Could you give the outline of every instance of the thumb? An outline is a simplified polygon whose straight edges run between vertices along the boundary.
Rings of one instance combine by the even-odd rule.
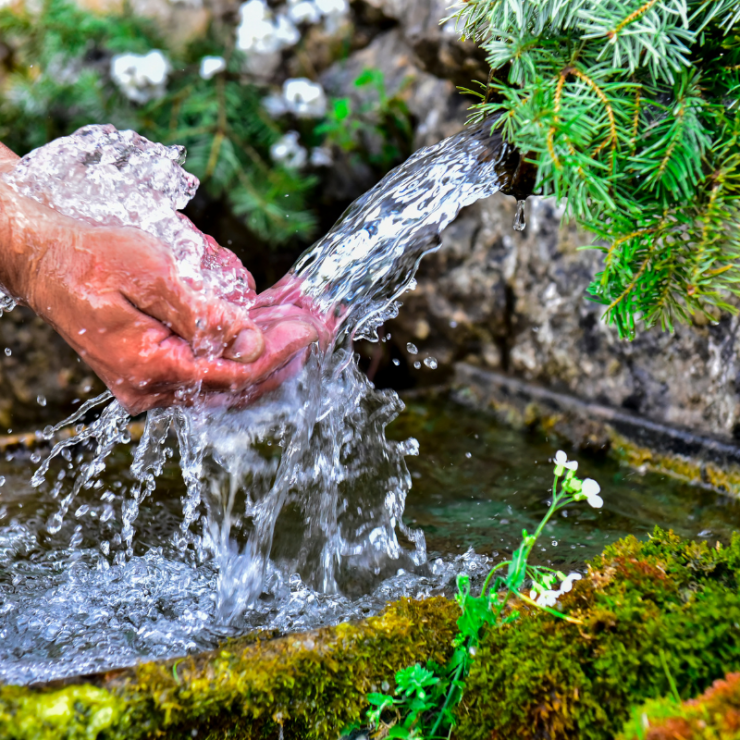
[[[225,357],[243,362],[251,362],[261,356],[266,346],[262,331],[249,317],[246,309],[217,296],[200,285],[193,285],[179,274],[177,264],[167,248],[152,238],[158,249],[148,252],[138,262],[138,267],[132,268],[133,260],[128,261],[125,278],[119,282],[121,294],[141,312],[157,320],[190,344],[196,356]],[[140,239],[138,232],[134,238]]]

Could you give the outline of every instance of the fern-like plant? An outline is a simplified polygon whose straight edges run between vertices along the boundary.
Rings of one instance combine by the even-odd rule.
[[[592,298],[606,306],[606,318],[624,336],[633,336],[638,322],[671,330],[677,322],[686,322],[697,312],[716,318],[717,310],[738,311],[728,298],[740,291],[740,36],[740,2],[736,0],[466,0],[455,14],[459,30],[485,48],[492,71],[488,86],[480,92],[481,102],[473,108],[473,120],[496,115],[494,124],[537,170],[535,192],[566,200],[569,213],[601,240],[605,263],[588,290]]]

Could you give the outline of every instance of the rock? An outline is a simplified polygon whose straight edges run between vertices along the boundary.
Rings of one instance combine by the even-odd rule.
[[[3,315],[0,321],[0,434],[45,426],[50,418],[57,422],[75,408],[74,401],[85,400],[103,391],[102,383],[53,329],[30,311],[20,307]]]
[[[418,62],[424,70],[440,78],[452,81],[454,85],[466,88],[474,87],[472,81],[486,82],[489,69],[485,61],[485,55],[473,41],[460,41],[461,33],[456,30],[455,20],[442,21],[451,15],[454,10],[447,0],[365,0],[385,15],[398,21],[405,37],[415,53]]]
[[[528,205],[529,226],[522,234],[511,229],[516,205],[515,199],[497,195],[465,211],[444,233],[440,250],[422,261],[417,289],[406,297],[400,317],[389,326],[398,348],[417,338],[415,327],[424,316],[432,329],[427,340],[418,342],[420,351],[451,359],[445,365],[464,358],[589,400],[632,411],[661,423],[687,427],[703,433],[740,437],[740,382],[738,378],[738,318],[724,315],[715,324],[697,320],[693,326],[679,326],[673,335],[656,328],[641,333],[631,342],[619,338],[616,330],[601,322],[603,307],[587,300],[586,288],[602,262],[599,250],[578,250],[592,241],[571,225],[560,224],[561,214],[548,199],[532,198]]]

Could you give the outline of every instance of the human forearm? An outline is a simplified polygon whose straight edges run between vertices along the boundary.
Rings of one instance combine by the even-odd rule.
[[[17,198],[11,189],[0,180],[0,289],[11,296],[17,301],[24,302],[20,294],[19,273],[20,262],[22,258],[19,253],[17,221],[15,217]],[[0,174],[11,171],[20,158],[0,142]]]

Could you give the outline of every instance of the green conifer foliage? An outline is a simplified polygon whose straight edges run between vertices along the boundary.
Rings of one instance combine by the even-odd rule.
[[[599,238],[605,262],[589,289],[592,299],[606,305],[606,318],[625,336],[633,336],[638,322],[670,329],[699,312],[716,317],[717,309],[737,312],[727,297],[740,292],[740,169],[740,1],[734,0],[465,0],[455,16],[465,36],[476,40],[486,50],[492,70],[490,81],[473,113],[474,121],[493,114],[504,134],[537,168],[537,193],[567,200],[568,212]]]

